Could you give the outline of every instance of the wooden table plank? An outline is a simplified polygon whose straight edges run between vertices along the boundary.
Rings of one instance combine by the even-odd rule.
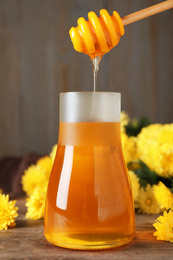
[[[173,248],[173,244],[169,242],[157,241],[155,237],[153,236],[154,228],[152,224],[158,215],[148,215],[136,214],[136,235],[133,241],[126,245],[118,248],[108,250],[92,251],[80,251],[61,248],[55,246],[51,244],[44,238],[43,229],[43,220],[38,220],[34,221],[25,219],[25,215],[26,209],[24,204],[26,200],[21,199],[16,203],[19,208],[19,216],[17,219],[15,228],[11,228],[5,231],[0,231],[0,259],[7,259],[12,258],[17,259],[21,258],[28,259],[59,259],[63,260],[70,259],[91,259],[91,260],[99,258],[99,260],[118,259],[122,260],[127,259],[143,259],[141,260],[148,259],[156,260],[163,259],[165,260],[172,259]]]

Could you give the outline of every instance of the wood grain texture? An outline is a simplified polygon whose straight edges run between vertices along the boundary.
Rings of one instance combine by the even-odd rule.
[[[99,14],[100,8],[106,8],[111,14],[113,10],[117,10],[121,16],[131,13],[162,1],[146,0],[148,1],[116,0],[42,0],[0,0],[0,155],[23,155],[29,151],[44,153],[49,153],[53,145],[57,142],[58,136],[59,93],[65,91],[91,91],[93,87],[92,69],[89,57],[74,51],[68,32],[71,26],[77,26],[76,20],[81,16],[87,17],[88,12],[92,10]],[[172,45],[173,39],[173,11],[169,10],[162,13],[127,26],[125,34],[118,45],[107,54],[103,56],[98,77],[98,91],[117,91],[122,93],[122,109],[127,111],[132,118],[146,116],[154,122],[168,123],[173,121],[172,113],[173,79],[173,49]]]
[[[161,241],[157,241],[153,234],[155,230],[152,225],[157,217],[157,215],[146,215],[136,214],[136,235],[133,241],[126,245],[118,248],[108,250],[92,251],[83,251],[71,250],[58,247],[51,244],[44,238],[43,229],[43,220],[38,220],[34,221],[25,219],[26,209],[24,205],[25,201],[24,199],[20,199],[17,204],[19,208],[19,216],[17,219],[15,228],[11,228],[7,230],[0,231],[0,259],[60,259],[65,260],[80,259],[90,259],[92,260],[97,259],[104,260],[123,259],[121,260],[130,259],[137,260],[150,259],[155,260],[162,259],[171,260],[172,258],[173,250],[172,243],[168,242]]]
[[[127,16],[122,17],[122,21],[124,26],[138,21],[149,17],[157,14],[170,9],[173,8],[173,1],[171,0],[166,0],[168,1],[164,1],[158,4],[153,5],[141,10],[135,12],[131,14],[125,15]]]

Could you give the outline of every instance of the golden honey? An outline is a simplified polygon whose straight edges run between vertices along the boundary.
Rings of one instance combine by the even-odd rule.
[[[119,15],[115,10],[111,17],[107,11],[108,10],[102,9],[100,12],[100,18],[92,11],[88,13],[88,22],[81,16],[77,21],[78,25],[76,28],[72,27],[69,32],[71,40],[73,44],[75,51],[82,52],[89,55],[92,59],[97,56],[101,56],[106,53],[115,46],[119,43],[120,38],[124,33],[124,27],[121,19]]]
[[[53,244],[63,247],[78,249],[101,249],[119,246],[127,243],[133,239],[135,230],[133,199],[127,171],[122,152],[120,136],[120,122],[60,122],[60,128],[57,152],[48,188],[46,204],[45,219],[45,227],[44,231],[46,239]]]

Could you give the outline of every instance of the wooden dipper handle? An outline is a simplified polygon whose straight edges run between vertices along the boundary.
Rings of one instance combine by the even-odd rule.
[[[124,26],[132,23],[137,21],[148,17],[164,11],[169,9],[173,8],[173,0],[168,0],[163,2],[149,7],[144,9],[122,17],[122,21]]]

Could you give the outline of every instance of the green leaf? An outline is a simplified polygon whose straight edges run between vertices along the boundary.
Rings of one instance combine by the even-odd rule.
[[[143,161],[139,160],[138,161],[132,162],[131,161],[128,165],[128,169],[131,170],[138,176],[140,185],[142,187],[146,187],[148,183],[149,184],[152,185],[156,184],[160,181],[165,184],[166,188],[167,186],[173,193],[173,177],[168,178],[164,178],[160,176],[155,172],[150,169]],[[136,166],[137,164],[137,168]]]
[[[126,134],[129,136],[137,136],[139,134],[143,127],[145,127],[151,124],[150,120],[148,118],[144,117],[143,117],[139,120],[135,120],[137,119],[132,120],[131,123],[130,123],[125,127],[126,131]]]
[[[140,185],[143,187],[146,187],[147,185],[148,184],[153,185],[158,183],[159,181],[159,177],[155,172],[150,170],[148,166],[143,162],[140,159],[139,161],[139,167],[140,168],[133,170],[136,175],[138,176]]]

